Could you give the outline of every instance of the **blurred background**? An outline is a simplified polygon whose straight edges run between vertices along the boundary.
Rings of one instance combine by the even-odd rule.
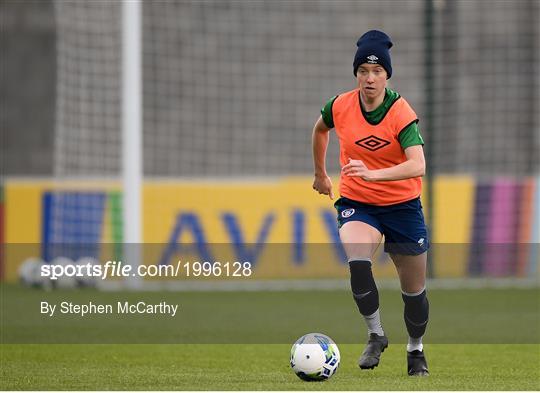
[[[122,247],[101,247],[139,241],[154,247],[141,263],[166,264],[179,258],[183,245],[195,244],[194,259],[219,254],[214,245],[231,245],[230,258],[252,258],[257,279],[278,280],[294,278],[345,279],[349,273],[339,245],[332,201],[312,192],[311,130],[325,102],[334,95],[356,88],[351,68],[358,37],[369,29],[384,29],[395,43],[391,51],[394,73],[388,85],[407,99],[419,116],[428,164],[423,200],[433,244],[429,273],[432,278],[462,280],[468,278],[510,278],[537,285],[540,233],[539,0],[450,1],[446,0],[362,1],[141,1],[140,22],[129,42],[140,50],[140,65],[123,61],[125,14],[123,1],[5,0],[0,1],[2,176],[1,235],[4,248],[0,266],[2,280],[15,281],[22,262],[32,257],[51,264],[57,257],[105,259],[122,256]],[[121,130],[127,119],[141,119],[140,167],[141,185],[125,183],[125,139]],[[123,104],[138,91],[123,92],[123,76],[130,72],[141,72],[140,109],[123,111]],[[332,136],[327,161],[329,173],[339,175],[338,144]],[[378,277],[396,277],[388,257],[380,252],[375,269]],[[134,214],[126,214],[125,194],[142,196]],[[138,227],[139,239],[126,238],[126,228]],[[83,247],[53,247],[59,244],[77,244]]]

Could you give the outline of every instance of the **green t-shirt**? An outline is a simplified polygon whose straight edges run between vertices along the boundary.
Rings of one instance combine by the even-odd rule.
[[[362,105],[362,111],[366,120],[371,124],[378,124],[384,117],[392,105],[400,96],[398,93],[388,88],[386,88],[384,100],[382,104],[374,110],[370,112],[366,112]],[[416,145],[424,145],[424,141],[420,134],[417,122],[414,122],[399,133],[399,140],[403,149]],[[332,128],[334,127],[332,108],[334,101],[339,96],[334,96],[329,100],[321,110],[322,118],[327,127]]]

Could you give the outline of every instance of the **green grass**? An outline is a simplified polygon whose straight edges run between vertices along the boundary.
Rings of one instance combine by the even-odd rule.
[[[93,290],[43,292],[14,285],[0,285],[0,343],[0,390],[540,390],[540,299],[538,289],[429,290],[430,320],[426,337],[426,353],[431,373],[429,378],[411,378],[406,375],[405,330],[403,319],[403,305],[399,291],[380,290],[382,320],[391,343],[379,367],[372,371],[362,371],[355,365],[366,338],[365,328],[348,291],[263,292],[100,292]],[[330,381],[306,383],[297,378],[289,367],[289,347],[301,335],[315,330],[330,335],[338,344],[342,355],[340,369]],[[176,318],[157,316],[57,316],[52,318],[39,314],[39,301],[86,303],[110,303],[117,301],[176,302],[181,307]]]
[[[362,371],[356,367],[356,359],[363,346],[351,344],[339,345],[342,355],[340,368],[335,376],[324,382],[303,382],[294,375],[288,365],[289,345],[236,344],[134,345],[42,344],[38,345],[5,344],[1,346],[1,376],[0,389],[5,390],[540,390],[540,345],[499,345],[491,344],[477,345],[435,344],[426,346],[431,375],[425,378],[407,377],[404,345],[392,344],[383,355],[380,366],[374,370]]]
[[[329,335],[338,343],[358,343],[364,340],[364,325],[349,291],[314,291],[260,292],[101,292],[93,290],[44,292],[11,285],[2,285],[0,301],[2,316],[2,343],[19,344],[33,343],[114,344],[122,343],[137,344],[289,344],[307,332],[318,331]],[[426,338],[430,343],[445,344],[540,344],[540,294],[537,288],[525,289],[429,290],[430,321]],[[40,301],[58,304],[65,301],[81,304],[87,303],[114,304],[118,301],[142,301],[149,303],[168,302],[178,304],[180,309],[175,317],[156,315],[88,315],[84,317],[56,314],[53,318],[40,314]],[[393,343],[406,342],[406,332],[403,320],[403,302],[399,290],[381,290],[380,294],[381,314],[385,330]]]

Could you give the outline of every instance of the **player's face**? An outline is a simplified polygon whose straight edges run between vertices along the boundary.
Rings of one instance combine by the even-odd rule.
[[[357,71],[357,77],[358,87],[366,98],[373,98],[377,97],[383,93],[386,86],[387,76],[386,70],[381,65],[364,63],[360,65]]]

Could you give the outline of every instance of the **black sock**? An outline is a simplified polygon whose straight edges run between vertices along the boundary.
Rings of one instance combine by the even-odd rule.
[[[413,338],[419,338],[423,336],[427,326],[429,314],[429,304],[425,288],[420,294],[414,295],[410,295],[402,293],[402,297],[405,304],[404,309],[404,318],[409,336]]]
[[[351,287],[354,299],[361,314],[365,316],[373,315],[372,314],[379,309],[379,294],[372,274],[371,265],[371,261],[367,260],[354,260],[349,262],[351,278]]]

